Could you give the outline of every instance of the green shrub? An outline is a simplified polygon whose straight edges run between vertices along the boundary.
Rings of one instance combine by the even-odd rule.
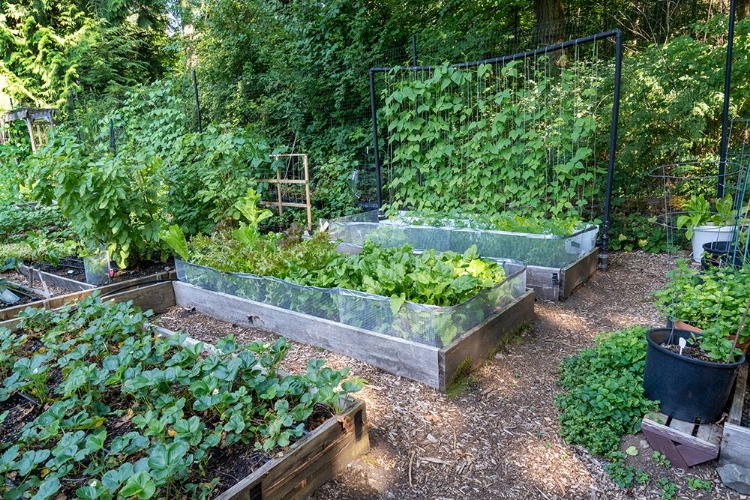
[[[178,224],[189,234],[208,232],[220,221],[226,218],[239,219],[240,214],[234,207],[235,202],[251,187],[261,192],[256,180],[271,176],[272,155],[276,153],[267,143],[248,128],[232,128],[228,126],[210,125],[202,134],[194,133],[184,135],[177,142],[173,154],[165,164],[161,173],[164,184],[168,187],[166,197],[166,208],[173,221]]]
[[[658,409],[658,404],[645,398],[642,386],[643,374],[647,344],[644,327],[637,326],[611,333],[606,333],[598,338],[594,347],[584,349],[577,355],[565,358],[561,364],[558,384],[567,391],[558,395],[555,402],[560,411],[559,419],[561,435],[566,441],[583,445],[593,454],[603,454],[616,450],[623,434],[638,432],[643,414]]]
[[[80,239],[84,252],[96,253],[103,244],[120,267],[125,267],[129,261],[147,257],[158,246],[162,217],[158,186],[153,180],[160,165],[159,159],[152,158],[147,162],[140,162],[128,155],[112,155],[108,150],[90,150],[77,142],[71,130],[62,130],[52,136],[47,146],[27,160],[28,176],[33,180],[30,196],[44,204],[51,204],[53,200],[57,201],[61,212],[69,222],[71,229]]]

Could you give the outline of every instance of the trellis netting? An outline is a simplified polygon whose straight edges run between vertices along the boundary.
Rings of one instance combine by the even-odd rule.
[[[529,217],[577,217],[586,221],[602,221],[604,239],[608,238],[610,194],[616,144],[621,52],[620,32],[615,30],[524,53],[455,65],[371,68],[370,76],[376,163],[380,200],[391,213],[404,209],[490,213],[510,212]]]
[[[490,288],[484,289],[470,299],[451,307],[442,307],[406,302],[395,308],[390,298],[341,288],[322,288],[299,285],[275,278],[245,273],[222,272],[211,268],[176,260],[175,267],[179,280],[208,290],[224,293],[351,326],[402,338],[434,347],[445,347],[461,335],[499,313],[526,292],[526,268],[522,263],[506,259],[492,259],[503,266],[506,275],[504,280]]]

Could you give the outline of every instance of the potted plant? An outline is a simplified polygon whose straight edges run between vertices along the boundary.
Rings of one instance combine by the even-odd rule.
[[[737,368],[744,362],[744,352],[750,339],[750,329],[746,327],[747,312],[750,307],[750,269],[712,268],[701,273],[688,267],[686,261],[680,261],[677,268],[670,273],[668,285],[655,293],[656,307],[672,322],[672,327],[652,329],[647,334],[648,346],[644,376],[644,389],[648,398],[660,401],[662,412],[675,418],[692,422],[699,420],[704,424],[718,420],[729,397]],[[682,320],[696,328],[692,331],[673,327]]]
[[[711,203],[701,194],[692,196],[684,206],[686,213],[677,217],[676,224],[678,229],[687,228],[686,235],[692,241],[692,257],[695,262],[700,262],[704,250],[703,245],[711,242],[732,241],[734,238],[738,215],[738,211],[734,207],[733,197],[729,194],[715,203],[715,211],[711,207]]]

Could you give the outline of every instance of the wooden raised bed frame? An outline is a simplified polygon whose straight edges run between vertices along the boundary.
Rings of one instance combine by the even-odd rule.
[[[575,289],[588,280],[598,268],[598,259],[599,249],[595,248],[587,254],[563,268],[544,267],[531,265],[527,265],[527,286],[533,289],[538,298],[551,301],[563,301],[572,295]]]
[[[218,292],[209,291],[178,281],[173,281],[145,287],[111,296],[123,300],[132,300],[143,309],[152,309],[157,314],[175,305],[190,308],[220,320],[240,325],[262,328],[299,342],[320,347],[361,360],[394,374],[412,379],[444,392],[456,381],[481,365],[518,330],[534,319],[534,292],[529,291],[479,325],[461,335],[446,347],[439,348],[327,320]],[[86,295],[58,297],[60,304],[77,300]],[[10,319],[0,323],[10,327],[16,320]],[[78,293],[89,295],[91,291]]]
[[[741,426],[742,412],[744,401],[745,391],[747,391],[748,363],[746,362],[740,366],[735,384],[734,395],[730,411],[727,420],[724,424],[720,455],[720,461],[723,463],[732,463],[745,468],[750,468],[750,428]]]
[[[98,287],[34,269],[34,279],[39,279],[40,274],[48,284],[72,291],[71,293],[16,306],[0,309],[0,322],[12,319],[20,312],[28,307],[52,309],[60,307],[65,304],[75,302],[86,297],[94,292],[94,290],[98,290],[103,294],[113,293],[121,290],[130,289],[151,284],[155,281],[175,280],[177,274],[173,271],[165,272],[110,284]],[[28,277],[29,268],[23,266],[19,269],[20,273]]]
[[[349,405],[342,413],[329,419],[305,437],[296,442],[279,458],[274,458],[218,496],[216,500],[305,500],[320,486],[333,477],[358,457],[369,452],[368,425],[365,402],[349,397]],[[144,309],[151,309],[156,313],[163,313],[175,304],[175,295],[172,282],[166,282],[114,294],[106,299],[117,303],[132,300],[134,304]],[[18,320],[10,319],[0,323],[0,327],[14,328]],[[93,291],[85,291],[84,295],[76,294],[77,300],[88,295]],[[163,334],[169,331],[159,328],[159,333]]]
[[[433,388],[445,392],[454,381],[481,365],[491,355],[518,329],[533,319],[534,292],[529,291],[479,325],[461,335],[446,347],[439,348],[355,327],[219,292],[210,291],[178,281],[173,283],[176,303],[220,320],[244,326],[253,326],[277,333],[295,341],[323,348],[361,360],[391,373],[424,383]]]

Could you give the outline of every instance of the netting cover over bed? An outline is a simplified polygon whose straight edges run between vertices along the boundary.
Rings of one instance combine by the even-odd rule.
[[[549,234],[535,234],[471,228],[471,221],[457,221],[451,226],[437,227],[410,223],[409,219],[379,220],[377,211],[370,211],[330,221],[328,230],[332,238],[341,240],[345,244],[361,246],[368,240],[385,247],[399,246],[408,243],[418,250],[434,249],[438,251],[454,251],[462,254],[472,245],[476,245],[480,255],[493,258],[517,260],[529,265],[544,267],[563,268],[589,253],[595,247],[599,226],[591,225],[566,237]]]
[[[222,272],[211,268],[176,260],[176,271],[179,280],[205,289],[228,294],[356,327],[402,338],[435,347],[444,347],[469,330],[479,325],[499,312],[526,292],[526,268],[521,262],[504,259],[493,259],[504,267],[507,278],[491,288],[484,289],[476,295],[460,304],[450,307],[440,307],[406,302],[395,311],[390,299],[382,296],[339,288],[330,289],[299,285],[279,279],[243,273]]]

